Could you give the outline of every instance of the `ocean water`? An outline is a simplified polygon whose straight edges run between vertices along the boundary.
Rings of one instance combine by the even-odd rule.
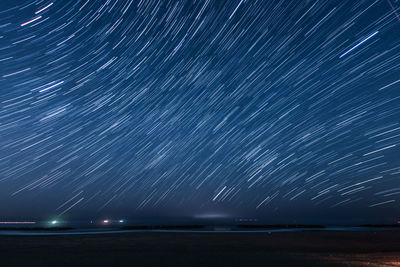
[[[125,230],[117,227],[95,227],[83,228],[61,229],[53,229],[49,228],[44,230],[40,229],[36,230],[27,228],[27,229],[16,228],[15,230],[10,228],[5,230],[0,230],[0,235],[25,236],[47,236],[70,235],[77,235],[108,234],[133,233],[156,232],[163,233],[161,232],[192,233],[266,233],[289,232],[316,231],[383,231],[392,230],[400,231],[399,227],[345,227],[339,226],[341,227],[310,228],[263,228],[257,229],[259,228],[244,229],[232,226],[205,226],[204,228],[198,229],[199,228],[191,229],[190,228],[184,229],[129,229]]]

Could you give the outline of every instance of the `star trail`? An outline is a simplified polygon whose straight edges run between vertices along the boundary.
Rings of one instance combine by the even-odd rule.
[[[138,213],[201,217],[210,214],[277,216],[292,214],[314,217],[324,214],[345,218],[349,216],[395,218],[400,215],[400,54],[400,2],[396,0],[334,1],[201,0],[197,1],[137,0],[43,0],[27,1],[7,0],[0,3],[0,212],[2,218],[32,216],[99,216],[103,214],[131,215]]]

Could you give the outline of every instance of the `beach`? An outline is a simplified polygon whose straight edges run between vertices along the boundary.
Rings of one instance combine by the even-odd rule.
[[[308,231],[286,232],[209,232],[205,233],[193,232],[165,232],[150,232],[95,234],[36,236],[0,236],[0,251],[2,266],[400,266],[400,231]]]

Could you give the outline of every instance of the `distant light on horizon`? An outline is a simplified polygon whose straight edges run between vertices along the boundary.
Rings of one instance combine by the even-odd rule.
[[[204,214],[194,215],[193,217],[197,219],[208,219],[225,218],[229,218],[232,216],[224,214],[219,214],[215,213],[217,214]]]

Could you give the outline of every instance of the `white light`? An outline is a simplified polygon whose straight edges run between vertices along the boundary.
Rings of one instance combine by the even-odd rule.
[[[107,223],[105,224],[109,223],[109,220],[104,220],[103,223]]]
[[[124,220],[119,220],[120,223],[124,223]]]
[[[50,223],[53,225],[57,224],[57,221],[55,220]]]

